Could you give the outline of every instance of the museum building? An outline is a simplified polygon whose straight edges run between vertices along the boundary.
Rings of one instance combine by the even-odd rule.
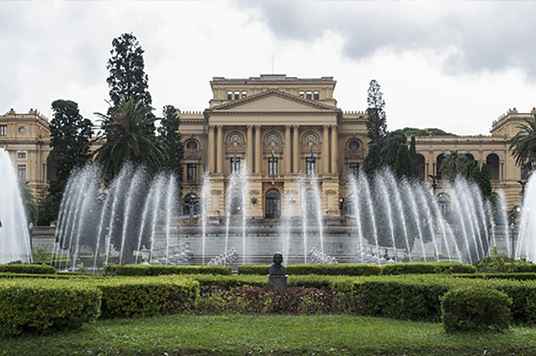
[[[179,112],[181,123],[180,129],[185,145],[183,195],[186,210],[196,206],[201,193],[204,172],[207,172],[210,188],[206,208],[209,216],[218,217],[225,216],[227,191],[232,173],[247,176],[247,189],[243,198],[247,217],[264,218],[275,218],[301,215],[300,202],[301,182],[316,177],[321,194],[321,210],[326,217],[338,217],[341,213],[341,202],[348,198],[347,184],[349,175],[358,175],[367,152],[366,112],[345,112],[338,108],[334,93],[336,82],[333,77],[301,78],[272,74],[240,79],[214,77],[210,84],[213,95],[208,108],[201,112]],[[466,155],[469,159],[487,163],[494,192],[503,191],[509,208],[521,204],[521,192],[528,175],[516,164],[508,149],[508,142],[517,132],[524,119],[533,116],[536,111],[520,113],[512,109],[492,123],[490,135],[464,136],[416,136],[416,144],[419,176],[428,181],[439,175],[439,167],[444,156],[453,148]],[[42,189],[53,173],[47,166],[50,137],[47,119],[33,109],[27,114],[17,114],[11,109],[6,115],[0,116],[0,147],[8,149],[20,179],[28,182],[34,190]],[[437,193],[441,193],[441,180],[437,180]],[[230,203],[233,213],[243,213]]]

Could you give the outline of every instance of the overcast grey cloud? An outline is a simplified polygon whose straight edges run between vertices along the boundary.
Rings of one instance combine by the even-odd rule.
[[[342,110],[365,110],[368,84],[372,78],[378,80],[384,93],[389,130],[405,127],[438,127],[460,134],[486,134],[493,120],[513,106],[525,112],[536,106],[536,53],[533,45],[536,32],[536,22],[530,17],[536,10],[535,2],[433,2],[411,1],[389,2],[354,1],[135,1],[55,1],[0,1],[0,113],[13,108],[19,113],[34,107],[50,118],[50,103],[58,98],[77,101],[84,116],[95,120],[94,112],[106,112],[108,95],[106,64],[110,54],[112,39],[126,32],[134,32],[145,51],[146,70],[156,113],[160,114],[163,105],[172,104],[183,110],[205,110],[211,95],[209,81],[214,76],[245,78],[274,71],[297,77],[333,76],[337,81],[335,96]]]

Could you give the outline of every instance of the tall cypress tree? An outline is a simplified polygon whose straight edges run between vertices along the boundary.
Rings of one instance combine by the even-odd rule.
[[[160,139],[168,153],[163,163],[162,168],[172,172],[176,175],[179,185],[182,184],[183,170],[182,162],[184,154],[184,146],[181,140],[181,133],[179,132],[180,120],[177,109],[171,105],[166,105],[163,109],[163,117],[161,120],[161,125],[159,129]]]
[[[416,145],[416,141],[415,136],[411,136],[410,146],[409,150],[410,164],[412,172],[411,177],[417,177],[418,173],[417,160]]]
[[[113,39],[112,44],[111,56],[108,61],[107,68],[110,74],[106,81],[111,89],[109,93],[113,107],[118,107],[122,99],[126,101],[132,100],[148,106],[152,105],[152,99],[148,89],[148,77],[144,69],[144,51],[135,36],[131,33],[124,33],[120,37]]]
[[[396,159],[394,165],[394,172],[397,177],[400,178],[404,176],[409,177],[413,177],[414,170],[411,165],[409,152],[407,144],[400,144],[397,152]]]
[[[377,145],[381,145],[387,133],[386,115],[384,110],[385,104],[382,93],[380,90],[380,86],[376,80],[372,80],[369,84],[367,103],[368,104],[366,125],[367,129],[367,136],[370,140],[370,143],[373,143]]]

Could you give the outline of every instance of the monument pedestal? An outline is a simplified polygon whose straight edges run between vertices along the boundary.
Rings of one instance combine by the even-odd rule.
[[[268,285],[270,289],[283,290],[287,290],[287,275],[269,275],[269,285]]]

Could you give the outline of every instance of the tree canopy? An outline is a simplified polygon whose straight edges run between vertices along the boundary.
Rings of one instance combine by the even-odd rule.
[[[519,125],[518,127],[520,131],[509,141],[509,147],[516,161],[516,165],[525,167],[530,170],[533,169],[536,163],[536,115],[533,117],[524,119],[525,124]]]
[[[402,129],[396,130],[397,131],[402,133],[409,137],[414,136],[453,136],[454,134],[446,132],[440,129],[436,128],[423,128],[425,129],[411,128],[407,127]]]
[[[49,223],[57,218],[61,201],[63,196],[63,192],[73,168],[82,166],[88,162],[91,156],[90,150],[93,124],[89,119],[83,118],[79,112],[78,103],[68,100],[56,100],[51,105],[53,112],[53,117],[49,126],[51,138],[50,145],[52,149],[49,156],[49,160],[50,168],[56,171],[56,176],[49,183],[48,194],[41,203],[39,222],[41,224]]]
[[[162,169],[172,172],[176,175],[178,184],[182,183],[183,169],[182,161],[184,154],[184,146],[181,140],[181,133],[179,132],[180,120],[177,109],[171,105],[166,105],[163,109],[163,117],[160,122],[159,132],[161,143],[165,146],[167,153],[162,164]]]
[[[112,44],[111,56],[108,61],[107,68],[110,74],[107,80],[110,90],[109,94],[113,104],[112,109],[120,105],[121,100],[127,101],[132,100],[147,106],[152,104],[152,99],[148,89],[148,77],[144,69],[144,51],[135,36],[131,33],[124,33],[120,37],[113,39]]]
[[[453,180],[459,175],[465,175],[466,171],[469,161],[466,155],[458,152],[458,150],[452,150],[447,154],[446,154],[441,164],[441,175],[443,179]]]
[[[367,127],[367,137],[371,140],[369,142],[380,146],[387,133],[387,128],[386,115],[384,110],[385,104],[382,93],[380,90],[380,86],[376,80],[372,80],[369,84],[367,103],[368,103],[366,129]]]

